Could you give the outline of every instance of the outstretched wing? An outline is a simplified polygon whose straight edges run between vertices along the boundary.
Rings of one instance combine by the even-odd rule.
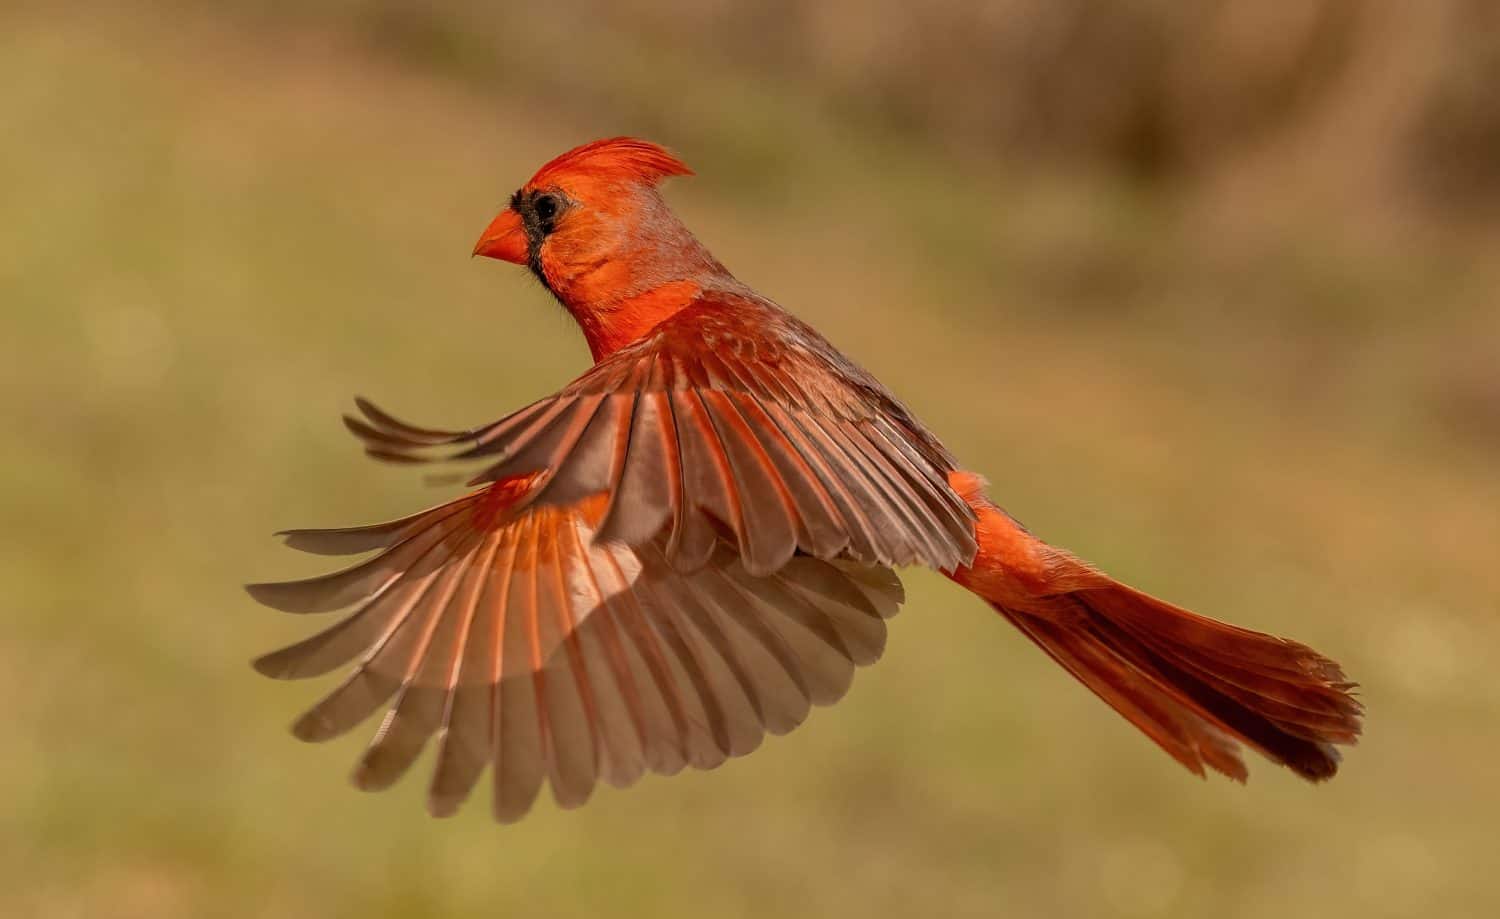
[[[671,774],[685,767],[708,768],[757,748],[765,732],[784,733],[803,721],[811,704],[830,704],[847,691],[855,665],[873,662],[883,650],[886,618],[894,613],[902,597],[900,583],[888,569],[798,555],[764,578],[751,575],[728,544],[719,543],[707,564],[685,574],[667,564],[665,536],[636,547],[595,538],[610,502],[602,494],[566,505],[516,507],[534,481],[529,477],[500,481],[450,503],[390,523],[349,529],[291,531],[288,545],[319,554],[379,553],[341,572],[300,581],[250,586],[252,596],[271,607],[304,614],[352,607],[350,614],[317,635],[256,660],[257,670],[277,678],[313,677],[354,662],[350,676],[295,722],[295,735],[316,742],[344,733],[384,706],[389,710],[354,772],[360,788],[384,789],[407,771],[431,737],[438,739],[428,807],[435,815],[451,815],[492,765],[494,815],[507,823],[525,815],[545,780],[562,807],[586,802],[599,778],[623,788],[648,771]]]
[[[568,506],[590,495],[607,495],[599,537],[641,547],[665,532],[664,555],[680,571],[694,571],[712,559],[721,536],[733,543],[745,571],[759,576],[777,571],[799,551],[823,559],[847,557],[879,565],[924,564],[948,571],[971,561],[975,548],[972,510],[947,484],[955,461],[894,397],[812,330],[771,304],[748,296],[716,293],[665,320],[646,338],[613,354],[561,391],[489,425],[462,433],[409,426],[361,400],[364,419],[345,419],[373,456],[400,462],[486,457],[491,463],[474,481],[494,481],[540,471],[546,476],[529,501],[545,506]],[[445,455],[437,447],[465,446]]]

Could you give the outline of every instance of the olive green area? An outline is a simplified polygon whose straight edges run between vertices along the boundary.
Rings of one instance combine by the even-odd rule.
[[[1500,260],[1485,212],[1404,193],[1381,149],[1339,145],[1338,123],[1202,147],[1246,153],[1167,157],[1143,171],[1136,150],[1001,142],[1032,135],[922,105],[924,72],[901,57],[879,83],[827,49],[781,60],[768,50],[801,34],[751,17],[722,56],[678,4],[631,3],[607,21],[568,1],[525,12],[332,0],[314,4],[18,5],[0,14],[0,717],[0,915],[38,917],[1220,916],[1224,917],[1500,915],[1494,864],[1500,709]],[[285,728],[322,687],[263,680],[247,660],[322,625],[255,606],[238,584],[314,573],[325,565],[277,546],[274,529],[386,520],[455,492],[363,458],[336,416],[359,393],[414,421],[460,427],[489,420],[571,379],[588,360],[572,322],[521,269],[468,256],[477,233],[537,164],[576,142],[634,132],[672,145],[699,173],[666,193],[727,266],[819,328],[900,394],[1033,530],[1145,589],[1206,613],[1315,644],[1363,684],[1369,733],[1332,784],[1313,788],[1253,756],[1248,787],[1188,775],[975,600],[933,574],[913,571],[887,654],[838,706],[718,771],[647,780],[567,813],[545,801],[518,827],[494,826],[481,799],[449,822],[428,819],[421,802],[426,767],[380,797],[355,792],[344,777],[373,725],[324,747],[298,744]],[[849,11],[821,29],[854,42],[874,25]],[[1400,68],[1372,93],[1404,87]]]

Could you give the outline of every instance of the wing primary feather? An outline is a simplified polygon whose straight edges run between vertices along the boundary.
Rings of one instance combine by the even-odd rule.
[[[459,636],[447,682],[447,693],[438,734],[438,750],[427,797],[429,813],[437,817],[452,816],[472,789],[488,759],[488,673],[480,672],[478,681],[473,680],[474,671],[484,663],[485,639],[489,638],[489,648],[493,649],[493,636],[486,636],[476,625],[492,567],[508,529],[499,527],[486,537],[479,556],[481,561],[466,572],[466,580],[461,590]]]
[[[814,472],[816,480],[833,501],[848,540],[847,547],[854,556],[872,561],[884,551],[878,535],[878,528],[866,512],[861,501],[855,498],[844,478],[834,473],[831,459],[813,444],[811,437],[791,412],[773,403],[761,406],[804,464]]]
[[[418,465],[436,461],[436,459],[405,452],[377,446],[366,445],[364,449],[365,455],[378,461],[399,465]]]
[[[897,574],[887,567],[864,564],[850,559],[837,559],[829,562],[846,576],[853,586],[862,593],[882,619],[890,619],[899,611],[900,605],[905,599],[904,588]]]
[[[837,557],[849,545],[850,536],[837,503],[824,486],[818,473],[810,467],[799,451],[759,401],[750,394],[736,394],[735,405],[748,426],[759,433],[757,438],[762,449],[775,467],[796,511],[799,545],[811,554],[825,558]]]
[[[631,447],[635,439],[635,432],[641,411],[641,394],[638,390],[629,393],[630,407],[616,427],[615,435],[611,448],[606,490],[606,505],[601,518],[601,529],[606,525],[617,504],[627,465],[631,457]],[[655,534],[642,534],[641,541]],[[642,453],[646,447],[641,446]]]
[[[440,572],[435,569],[418,577],[412,584],[409,597],[403,599],[392,612],[389,622],[369,647],[347,679],[300,717],[293,725],[293,732],[299,739],[310,742],[320,742],[337,736],[357,725],[387,701],[400,688],[401,676],[391,676],[384,666],[384,657],[399,655],[405,642],[396,640],[410,620],[412,611],[420,604]]]
[[[932,513],[936,525],[940,527],[961,557],[959,563],[968,564],[977,548],[974,534],[975,519],[972,509],[954,492],[949,484],[907,444],[888,432],[886,423],[861,426],[862,433],[874,447],[885,455],[892,468],[904,476]]]
[[[680,459],[668,396],[661,392],[645,392],[638,394],[629,427],[629,435],[619,474],[613,478],[607,506],[594,536],[595,540],[624,542],[630,545],[644,545],[674,518],[680,519],[683,500]]]
[[[354,401],[359,410],[376,426],[389,432],[403,436],[410,444],[441,445],[473,435],[474,431],[453,431],[421,427],[409,424],[396,418],[380,409],[369,400],[358,395]]]
[[[388,450],[395,454],[407,455],[412,451],[421,449],[425,444],[415,444],[407,438],[378,429],[355,417],[346,414],[341,417],[345,427],[359,439],[367,445]],[[413,460],[418,458],[413,454]]]
[[[606,491],[612,486],[616,447],[622,436],[628,437],[635,393],[610,393],[600,396],[597,406],[582,409],[558,444],[537,468],[552,470],[552,474],[543,477],[541,484],[524,502],[567,507]],[[530,458],[519,453],[507,464],[512,468],[520,468]]]
[[[570,524],[559,513],[539,515],[544,524],[538,541],[545,539],[539,559],[538,582],[543,569],[551,573],[545,588],[550,595],[538,605],[538,620],[550,616],[551,622],[539,621],[536,632],[544,641],[543,656],[539,662],[546,678],[541,685],[546,709],[546,724],[549,741],[549,770],[554,797],[560,807],[574,809],[587,801],[593,790],[599,766],[598,714],[582,655],[572,614],[569,558],[564,555],[561,530]]]
[[[734,483],[741,520],[738,526],[742,560],[750,573],[762,576],[778,570],[797,550],[797,533],[800,517],[787,489],[758,439],[727,395],[721,392],[706,392],[699,394]]]
[[[470,495],[395,520],[363,526],[340,528],[305,528],[279,531],[274,535],[284,538],[286,547],[316,555],[353,555],[377,549],[384,549],[415,533],[419,524],[436,524],[468,509],[478,496]]]
[[[627,661],[624,657],[595,567],[606,548],[585,535],[577,518],[566,530],[572,541],[572,551],[579,561],[575,573],[580,593],[586,597],[587,604],[575,629],[583,657],[592,675],[591,684],[595,689],[601,755],[600,778],[621,789],[633,783],[645,772],[644,753],[647,737],[641,701]]]
[[[592,574],[600,586],[604,604],[590,617],[590,624],[596,624],[616,670],[633,687],[634,711],[640,717],[637,726],[643,766],[661,774],[676,774],[686,765],[685,749],[673,711],[638,643],[631,635],[631,627],[627,620],[626,599],[623,595],[630,587],[629,582],[620,580],[625,565],[638,559],[632,551],[618,544],[601,544],[596,540],[593,545],[596,564]]]
[[[498,616],[503,625],[500,653],[500,672],[495,675],[493,716],[494,784],[493,815],[499,823],[512,823],[526,814],[534,802],[545,776],[545,716],[537,690],[540,673],[536,663],[539,654],[534,639],[535,611],[536,539],[535,517],[528,516],[518,521],[515,549],[508,558],[509,566],[502,581],[504,604]]]
[[[816,456],[816,465],[825,475],[824,483],[846,499],[846,519],[857,518],[863,524],[861,531],[873,554],[863,560],[884,563],[900,563],[901,545],[898,535],[899,523],[884,505],[875,489],[814,416],[786,413],[785,418],[789,427],[795,427],[802,437],[798,447],[806,447],[805,457],[811,460]]]
[[[974,512],[953,489],[948,481],[948,468],[933,464],[905,438],[901,436],[892,423],[887,418],[877,417],[862,426],[868,436],[892,458],[900,457],[909,471],[926,482],[935,496],[963,522],[972,522]]]
[[[669,775],[693,760],[688,720],[665,653],[656,640],[655,634],[631,591],[623,591],[613,596],[612,608],[619,611],[622,627],[638,654],[666,710],[671,732],[669,736],[657,736],[647,757],[654,753],[653,771]],[[614,554],[606,554],[607,564],[613,569],[611,573],[617,583],[629,583]],[[665,750],[657,748],[658,742],[671,745]]]
[[[352,782],[362,790],[380,790],[388,787],[409,769],[428,739],[439,728],[447,696],[444,674],[445,657],[451,658],[453,645],[459,640],[458,621],[448,609],[484,540],[477,532],[466,542],[467,548],[454,554],[439,575],[435,589],[411,615],[415,621],[412,627],[421,629],[402,670],[401,682],[389,713],[355,768]]]
[[[702,570],[699,580],[707,591],[716,598],[716,606],[725,613],[727,618],[754,640],[754,644],[768,655],[791,683],[799,697],[798,709],[790,713],[789,723],[783,723],[785,730],[778,731],[769,721],[767,727],[775,733],[784,733],[804,720],[813,693],[802,671],[796,655],[779,632],[770,627],[761,613],[753,605],[739,583],[722,568],[711,566]]]
[[[692,662],[688,671],[702,699],[717,750],[727,757],[747,754],[759,746],[763,731],[763,710],[747,671],[720,634],[703,627],[709,618],[691,587],[683,584],[669,585],[643,578],[655,610],[671,625],[671,635],[685,664]]]
[[[705,718],[702,724],[711,748],[694,743],[694,764],[695,768],[711,768],[727,759],[735,745],[731,740],[731,730],[724,704],[712,686],[699,652],[683,633],[670,598],[643,581],[638,591],[643,606],[648,605],[654,614],[649,619],[656,634],[666,645],[691,689],[693,697]]]
[[[767,720],[767,704],[741,652],[706,603],[706,598],[700,597],[701,587],[691,580],[674,598],[677,609],[725,664],[741,690],[757,724],[763,726]],[[654,571],[671,571],[664,557],[652,565]]]
[[[932,551],[925,546],[925,536],[909,517],[904,503],[890,493],[889,485],[854,444],[850,443],[839,422],[809,415],[808,421],[823,432],[825,449],[836,452],[844,469],[864,492],[871,504],[872,512],[881,515],[886,522],[882,532],[887,536],[888,556],[877,561],[898,566],[907,565],[921,560]]]
[[[435,519],[432,525],[404,538],[388,549],[365,561],[329,574],[293,581],[259,583],[245,586],[248,593],[260,603],[285,612],[304,613],[332,611],[377,595],[389,587],[420,558],[467,522],[465,515],[458,514],[448,517]]]
[[[852,661],[856,655],[846,645],[843,636],[830,617],[788,586],[783,575],[757,579],[753,583],[752,591],[756,598],[788,620],[795,623],[835,653]],[[739,579],[742,585],[749,579]]]
[[[505,445],[503,458],[480,473],[473,482],[494,481],[515,475],[545,470],[541,485],[518,504],[518,508],[537,503],[545,493],[557,494],[564,504],[599,490],[591,481],[590,473],[602,478],[586,461],[598,455],[589,450],[581,457],[573,452],[589,430],[601,408],[610,402],[607,394],[586,394],[570,400],[570,411],[544,422],[546,427],[533,436]],[[559,503],[552,498],[547,503]]]
[[[704,552],[700,546],[694,545],[685,549],[684,541],[688,519],[697,513],[694,507],[696,501],[693,487],[686,476],[685,465],[686,461],[675,401],[668,390],[659,396],[659,406],[666,410],[658,412],[664,427],[663,436],[666,446],[663,459],[671,464],[672,472],[669,484],[673,489],[675,500],[672,505],[666,552],[667,557],[679,568],[689,570],[705,563],[712,552],[712,544]]]
[[[559,396],[535,403],[494,424],[472,440],[474,445],[450,457],[456,461],[500,454],[506,458],[513,456],[533,440],[547,432],[558,419],[564,416],[576,400],[569,396]]]
[[[922,502],[913,501],[909,489],[904,489],[898,481],[888,462],[851,422],[840,421],[837,426],[847,453],[863,470],[867,478],[873,482],[887,504],[906,524],[907,541],[914,554],[910,561],[921,560],[934,567],[951,569],[956,566],[956,550],[945,545],[946,532]]]
[[[809,701],[816,705],[828,705],[842,697],[852,682],[854,663],[837,634],[826,621],[818,622],[823,616],[798,598],[789,597],[790,592],[779,578],[753,578],[740,569],[727,579],[759,615],[768,629],[776,634],[797,663],[800,681],[806,687]]]
[[[887,439],[877,426],[869,424],[849,424],[848,435],[870,456],[871,461],[879,464],[894,487],[910,494],[914,511],[927,521],[934,530],[934,536],[954,543],[958,542],[952,528],[957,519],[955,505],[960,503],[956,496],[949,498],[940,491],[930,475],[917,468],[910,458]],[[944,483],[943,488],[951,496],[952,489]]]
[[[783,587],[804,600],[823,615],[839,637],[839,649],[848,655],[856,665],[867,665],[876,661],[884,649],[886,629],[879,607],[861,590],[853,584],[845,572],[828,562],[803,556],[793,560],[780,576]]]
[[[361,648],[367,647],[388,621],[390,603],[394,601],[400,610],[404,594],[418,589],[415,585],[429,579],[447,556],[431,562],[431,554],[443,545],[443,540],[435,540],[373,591],[353,612],[332,626],[304,640],[257,658],[252,665],[264,675],[279,679],[297,679],[324,674],[357,656]]]
[[[716,520],[739,540],[743,552],[744,524],[730,467],[699,394],[694,390],[677,390],[672,393],[673,415],[681,453],[684,488],[684,504],[680,528],[674,534],[676,543],[669,545],[670,557],[679,571],[691,571],[707,563],[720,536],[709,519]]]

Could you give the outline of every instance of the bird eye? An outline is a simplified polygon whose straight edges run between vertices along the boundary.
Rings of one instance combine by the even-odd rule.
[[[555,196],[548,194],[544,194],[536,197],[533,202],[533,207],[538,217],[544,221],[551,221],[559,211],[559,203]]]

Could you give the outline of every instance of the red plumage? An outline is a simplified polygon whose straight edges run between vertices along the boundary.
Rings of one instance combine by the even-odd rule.
[[[584,802],[598,779],[625,786],[646,772],[710,766],[755,748],[764,732],[783,733],[846,690],[854,667],[877,659],[901,593],[892,566],[933,566],[980,597],[1184,766],[1245,779],[1242,743],[1314,781],[1334,775],[1338,745],[1356,741],[1362,711],[1338,665],[1303,645],[1206,619],[1134,590],[1033,536],[987,498],[984,487],[898,399],[812,329],[734,278],[670,212],[656,187],[667,176],[692,174],[682,162],[653,143],[618,137],[581,146],[547,163],[484,232],[475,252],[528,266],[579,322],[597,364],[556,393],[490,424],[460,432],[413,427],[360,400],[361,418],[345,419],[373,457],[398,462],[481,460],[474,493],[412,517],[373,526],[288,533],[289,545],[324,554],[379,553],[333,576],[250,588],[258,600],[297,612],[353,608],[341,623],[256,663],[271,676],[300,678],[356,661],[352,676],[297,723],[297,736],[313,740],[337,735],[389,702],[390,712],[355,775],[361,787],[382,788],[404,772],[432,737],[439,751],[428,802],[433,813],[450,814],[490,766],[496,818],[518,819],[546,781],[564,807]]]
[[[559,181],[575,180],[581,177],[640,182],[654,184],[668,177],[693,175],[693,170],[659,145],[627,137],[617,137],[587,143],[561,154],[542,166],[528,183],[530,187],[541,188]]]

